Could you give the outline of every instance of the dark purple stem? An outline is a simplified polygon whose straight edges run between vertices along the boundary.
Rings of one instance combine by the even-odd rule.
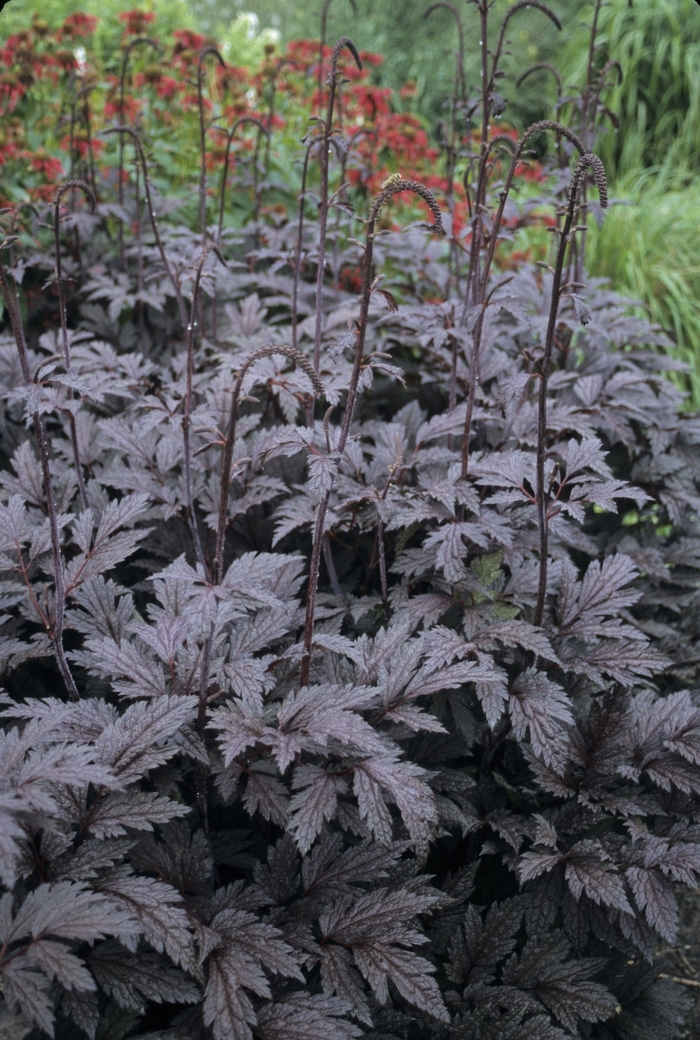
[[[125,84],[129,58],[135,47],[142,44],[147,44],[159,53],[160,47],[156,40],[146,37],[137,37],[126,46],[123,58],[120,79],[119,108],[119,117],[120,125],[125,125]],[[121,208],[124,203],[123,179],[124,175],[124,158],[123,139],[120,135],[119,142],[118,181],[118,201]],[[120,218],[119,225],[119,238],[120,258],[122,270],[126,271],[126,261],[123,228],[123,224]]]
[[[182,421],[184,450],[184,464],[187,505],[193,541],[198,562],[207,573],[206,562],[196,517],[191,466],[191,446],[190,435],[194,366],[194,351],[196,316],[199,311],[199,300],[203,267],[210,252],[214,251],[222,264],[226,263],[217,245],[207,242],[202,248],[200,260],[197,267],[191,300],[190,319],[187,328],[186,390],[183,402],[183,417]]]
[[[234,451],[238,406],[243,379],[251,366],[259,359],[276,354],[280,354],[289,358],[308,375],[317,393],[323,393],[323,385],[306,357],[294,347],[285,345],[270,345],[257,348],[246,358],[237,374],[233,389],[221,470],[219,500],[216,547],[213,565],[213,579],[216,584],[220,584],[223,576],[223,567],[224,547],[228,515],[228,500],[232,475],[231,471]]]
[[[49,519],[54,573],[55,595],[54,616],[48,627],[48,634],[52,642],[58,667],[68,694],[72,700],[79,700],[80,696],[68,664],[63,646],[63,638],[65,599],[65,588],[63,564],[58,523],[58,512],[50,465],[49,448],[42,416],[38,410],[31,415],[38,445]],[[18,351],[23,378],[28,389],[33,383],[23,328],[16,301],[8,283],[4,265],[0,259],[0,285],[8,312],[13,333]],[[12,244],[13,239],[7,239],[0,249]]]
[[[59,302],[59,313],[66,373],[71,375],[71,360],[67,328],[65,298],[62,274],[60,240],[60,205],[64,194],[73,189],[82,191],[90,205],[91,213],[95,210],[96,198],[88,184],[81,180],[68,180],[63,183],[56,192],[54,203],[54,237],[56,268],[56,280]],[[69,408],[68,413],[69,428],[79,491],[84,510],[88,508],[88,500],[81,465],[74,413]],[[73,397],[73,391],[69,388],[69,397]]]
[[[138,158],[142,169],[149,217],[157,248],[167,275],[171,283],[177,303],[183,332],[186,336],[188,322],[186,308],[180,287],[168,260],[165,251],[159,232],[154,209],[146,161],[139,135],[133,128],[126,126],[119,126],[104,129],[101,134],[117,133],[121,134],[128,133],[134,142]]]
[[[370,211],[367,223],[359,317],[356,324],[356,339],[353,366],[336,454],[334,478],[345,450],[353,418],[364,359],[364,352],[370,301],[373,290],[373,248],[376,222],[381,208],[395,194],[405,191],[416,193],[427,202],[434,217],[434,230],[439,235],[444,236],[441,213],[433,194],[425,186],[417,182],[407,180],[389,185],[376,196]],[[326,515],[335,478],[318,506],[314,532],[306,605],[304,632],[304,654],[301,665],[300,686],[308,685],[314,629],[315,606]]]
[[[539,533],[539,561],[538,592],[533,624],[538,627],[542,624],[547,590],[548,558],[548,490],[545,486],[545,474],[547,418],[547,396],[548,382],[560,296],[561,282],[567,246],[573,237],[573,227],[579,189],[586,171],[591,168],[598,189],[601,205],[607,207],[607,187],[604,167],[600,159],[592,153],[586,153],[579,161],[574,171],[569,194],[567,210],[563,227],[559,230],[560,238],[556,265],[554,269],[550,310],[542,360],[540,370],[540,384],[538,404],[538,430],[536,476],[536,503]]]
[[[292,327],[292,344],[297,349],[298,300],[298,293],[300,273],[301,254],[303,242],[304,210],[306,195],[306,183],[311,148],[317,143],[314,138],[306,148],[302,171],[301,191],[299,198],[299,210],[293,278],[291,323]]]
[[[202,246],[206,241],[206,129],[204,115],[203,80],[203,63],[210,54],[216,57],[220,66],[225,69],[225,61],[216,47],[210,45],[203,47],[199,54],[197,73],[197,87],[199,122],[200,140],[200,171],[199,194],[199,208],[200,230],[202,237]]]
[[[343,48],[347,47],[355,60],[358,69],[362,70],[362,63],[354,43],[347,37],[341,37],[334,46],[329,83],[330,89],[326,117],[323,127],[323,134],[321,154],[321,181],[320,188],[318,262],[316,291],[316,314],[313,361],[314,371],[319,372],[321,335],[323,312],[322,302],[325,267],[325,242],[327,230],[328,210],[328,189],[330,142],[332,130],[333,113],[338,74],[338,59]]]
[[[481,306],[481,311],[477,316],[472,335],[472,353],[470,367],[470,378],[462,446],[461,480],[465,480],[468,475],[469,453],[469,445],[475,400],[479,376],[480,347],[485,310],[484,303],[490,270],[494,255],[505,206],[512,184],[516,169],[526,144],[534,135],[546,130],[554,131],[570,140],[581,153],[586,153],[583,144],[577,136],[565,126],[554,121],[546,120],[532,125],[525,132],[515,148],[510,167],[504,186],[500,194],[499,203],[493,222],[482,275],[479,284],[474,286],[475,290],[474,306]],[[469,301],[465,301],[462,319],[462,325],[466,320]]]
[[[230,152],[233,140],[238,127],[244,124],[249,123],[255,124],[263,133],[267,134],[267,130],[257,117],[249,116],[244,116],[237,119],[234,124],[227,137],[227,143],[226,147],[220,192],[219,216],[217,236],[217,244],[220,245],[223,226],[224,211],[225,205],[225,196],[227,183]]]

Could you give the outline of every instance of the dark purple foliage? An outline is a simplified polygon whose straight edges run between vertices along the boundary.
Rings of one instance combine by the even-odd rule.
[[[577,167],[571,131],[558,152],[571,158],[559,197],[562,216],[552,269],[526,265],[504,277],[488,265],[500,184],[484,187],[485,208],[463,236],[440,241],[441,216],[423,185],[395,182],[379,195],[364,226],[340,210],[338,248],[348,263],[367,263],[360,301],[321,281],[322,320],[317,327],[315,273],[295,279],[297,220],[225,233],[203,253],[201,229],[178,226],[175,208],[148,196],[158,240],[124,238],[125,274],[108,206],[63,217],[81,243],[82,280],[69,236],[59,237],[68,318],[61,331],[49,294],[21,326],[21,294],[55,276],[52,247],[27,249],[43,213],[1,252],[7,321],[1,336],[0,513],[4,732],[0,757],[1,1036],[13,1040],[27,1036],[255,1040],[671,1040],[683,1022],[684,997],[652,966],[658,943],[674,944],[677,917],[674,885],[700,881],[700,591],[700,420],[681,411],[662,337],[601,284],[566,281],[586,171],[606,204],[603,167],[588,151]],[[426,198],[435,224],[380,231],[379,210],[406,189]],[[318,225],[306,218],[304,245],[317,250]],[[216,311],[216,335],[200,323]],[[458,269],[470,249],[477,268]]]

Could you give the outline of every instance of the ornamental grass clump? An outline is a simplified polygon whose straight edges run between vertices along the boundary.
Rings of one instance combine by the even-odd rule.
[[[0,128],[8,143],[2,185],[0,380],[1,751],[0,756],[0,1034],[8,1039],[373,1040],[669,1040],[682,1034],[689,996],[657,959],[677,939],[679,891],[700,882],[700,529],[700,422],[670,379],[664,337],[598,278],[582,284],[586,228],[608,205],[607,173],[579,119],[566,120],[566,106],[520,132],[495,116],[509,111],[500,66],[520,3],[497,28],[490,3],[458,9],[466,44],[481,27],[483,80],[472,84],[458,56],[448,149],[425,158],[423,133],[359,67],[376,61],[340,37],[319,91],[319,41],[297,41],[253,74],[226,64],[225,52],[189,29],[159,40],[164,74],[148,71],[152,47],[131,48],[128,77],[108,70],[89,95],[96,188],[88,178],[91,154],[67,140],[74,180],[22,156],[19,115],[31,122],[31,93],[6,83]],[[38,24],[4,50],[10,69],[37,68],[37,97],[51,77],[69,112],[75,84],[57,70],[55,52],[95,27],[74,18],[57,31]],[[532,223],[551,231],[551,255],[536,264],[513,249],[514,234]],[[122,18],[125,46],[151,24],[138,10]],[[558,22],[557,13],[536,2],[531,17]],[[520,190],[530,176],[539,197]]]

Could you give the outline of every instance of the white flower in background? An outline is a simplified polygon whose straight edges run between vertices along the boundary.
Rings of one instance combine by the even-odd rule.
[[[84,76],[88,69],[87,60],[87,56],[85,48],[82,46],[77,46],[74,52],[77,64],[77,75]]]

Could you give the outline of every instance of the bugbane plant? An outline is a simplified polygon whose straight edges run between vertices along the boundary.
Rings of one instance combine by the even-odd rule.
[[[492,126],[499,65],[519,3],[496,31],[488,3],[462,12],[467,45],[475,14],[483,32],[484,84],[464,84],[465,152],[454,146],[451,223],[439,187],[408,171],[371,171],[377,187],[365,199],[360,169],[382,146],[379,134],[333,123],[333,64],[322,125],[300,145],[301,173],[283,203],[250,212],[247,173],[231,145],[246,122],[270,132],[270,181],[280,164],[275,123],[204,97],[203,60],[217,54],[198,34],[181,34],[171,59],[198,71],[188,114],[201,149],[188,196],[167,193],[169,161],[145,105],[140,126],[124,120],[128,95],[104,133],[106,173],[123,167],[120,141],[134,146],[148,217],[130,236],[114,179],[98,180],[96,213],[77,192],[74,211],[49,224],[55,193],[2,214],[0,374],[5,402],[0,421],[1,708],[0,755],[0,1035],[9,1039],[146,1037],[157,1040],[663,1040],[682,1035],[687,998],[657,962],[658,947],[675,943],[678,889],[700,879],[699,509],[700,425],[669,378],[663,337],[598,280],[585,287],[572,274],[585,176],[607,204],[605,171],[576,126],[548,119],[516,133]],[[539,190],[551,186],[552,261],[518,262],[509,251],[514,227],[544,207],[515,190],[529,149],[548,135],[553,145]],[[467,172],[471,219],[457,221]],[[209,238],[208,185],[219,220]],[[537,2],[532,17],[558,17]],[[148,73],[166,94],[159,66]]]

